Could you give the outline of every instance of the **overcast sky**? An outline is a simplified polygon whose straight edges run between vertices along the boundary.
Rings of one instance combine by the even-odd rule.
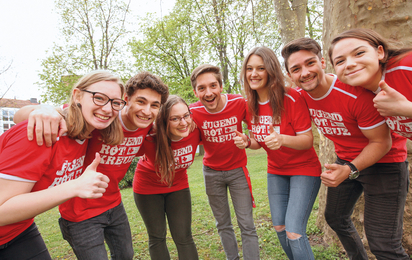
[[[0,76],[0,98],[4,93],[9,85],[13,84],[11,88],[4,97],[7,98],[27,99],[34,98],[40,99],[41,92],[38,88],[35,82],[39,81],[38,74],[41,69],[40,65],[42,59],[46,58],[46,51],[52,47],[54,42],[59,42],[59,17],[54,10],[54,0],[0,0],[0,72],[12,61],[12,67],[5,73]],[[173,6],[175,0],[132,0],[131,7],[132,14],[138,16],[145,16],[145,13],[150,12],[165,15]]]

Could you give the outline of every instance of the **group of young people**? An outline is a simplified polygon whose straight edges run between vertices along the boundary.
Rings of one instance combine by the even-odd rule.
[[[337,234],[350,259],[368,259],[364,246],[350,218],[355,204],[361,194],[365,196],[365,231],[371,251],[379,259],[409,259],[401,244],[404,206],[409,183],[409,174],[406,159],[406,138],[412,138],[411,104],[412,98],[412,49],[395,49],[375,31],[354,28],[335,37],[329,50],[329,57],[337,75],[324,73],[325,63],[318,42],[307,38],[297,39],[285,45],[282,52],[288,77],[299,88],[293,88],[285,76],[274,52],[266,47],[254,47],[244,59],[240,76],[246,99],[238,94],[223,94],[222,76],[218,67],[206,64],[198,66],[192,73],[191,80],[194,94],[200,100],[189,106],[181,97],[169,94],[167,86],[158,77],[147,72],[138,73],[123,86],[119,78],[106,71],[92,72],[81,78],[73,89],[69,105],[61,113],[43,106],[22,108],[14,119],[21,122],[0,137],[0,259],[50,259],[50,255],[33,221],[35,216],[59,204],[60,216],[59,223],[64,239],[68,241],[78,259],[107,259],[106,242],[112,259],[133,259],[132,236],[118,186],[135,156],[140,156],[133,182],[134,200],[147,229],[151,259],[171,259],[166,244],[166,219],[180,259],[198,259],[197,249],[191,233],[191,202],[187,169],[193,162],[197,145],[201,142],[205,150],[203,173],[206,192],[227,259],[239,259],[238,245],[231,220],[228,191],[230,195],[241,233],[243,259],[259,259],[259,244],[253,217],[254,202],[245,149],[265,149],[268,156],[267,188],[273,225],[288,259],[315,259],[306,234],[307,222],[321,183],[328,186],[325,220]],[[325,164],[324,172],[313,149],[312,121],[320,132],[334,142],[337,159],[334,164]],[[242,134],[242,121],[247,123],[249,135]]]

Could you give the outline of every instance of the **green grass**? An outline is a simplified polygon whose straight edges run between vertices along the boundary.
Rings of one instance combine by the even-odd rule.
[[[208,203],[205,191],[202,170],[202,157],[197,156],[194,163],[188,171],[192,200],[192,207],[193,215],[192,230],[197,247],[200,259],[225,259],[225,255],[217,231],[212,213]],[[248,168],[252,180],[253,192],[257,206],[254,210],[254,218],[259,238],[261,259],[279,260],[283,259],[287,259],[278,241],[276,233],[271,224],[270,212],[267,194],[266,172],[267,166],[266,152],[261,148],[260,150],[248,150]],[[68,243],[62,238],[58,224],[59,213],[57,207],[35,218],[36,222],[48,247],[53,259],[76,259]],[[147,235],[144,224],[134,203],[132,188],[122,189],[123,202],[129,218],[133,239],[133,244],[135,252],[135,259],[150,259],[147,246]],[[321,243],[320,244],[322,235],[315,224],[317,212],[318,204],[316,201],[308,225],[308,231],[311,241],[316,243],[312,246],[316,259],[342,259],[337,247],[333,246],[328,247]],[[177,251],[169,232],[167,241],[172,259],[177,259]],[[232,209],[232,220],[238,240],[240,254],[242,255],[240,232]]]

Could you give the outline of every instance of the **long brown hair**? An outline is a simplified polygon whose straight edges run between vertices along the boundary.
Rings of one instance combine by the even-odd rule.
[[[156,172],[160,175],[162,183],[166,183],[170,187],[172,186],[175,175],[175,163],[174,158],[173,151],[171,147],[171,135],[169,130],[170,126],[170,112],[173,106],[180,103],[186,105],[189,112],[189,108],[185,100],[180,97],[176,95],[170,95],[167,100],[162,106],[159,112],[155,122],[156,130],[156,157],[155,166]]]
[[[108,71],[100,70],[96,70],[98,71],[93,71],[80,78],[78,82],[73,86],[72,95],[69,102],[69,106],[63,111],[68,129],[67,134],[70,138],[77,139],[84,139],[92,137],[87,131],[87,123],[83,116],[81,108],[76,104],[75,99],[73,92],[74,89],[85,90],[91,85],[98,82],[105,81],[110,81],[114,82],[118,84],[121,91],[121,95],[124,96],[124,87],[121,79],[117,76]],[[123,131],[120,123],[117,116],[113,121],[107,128],[100,130],[103,141],[108,144],[113,145],[120,144],[123,139]]]
[[[329,58],[333,66],[332,56],[334,48],[337,42],[343,39],[350,38],[354,38],[368,42],[373,48],[377,49],[381,45],[384,51],[384,58],[379,61],[382,71],[389,64],[395,63],[404,57],[405,54],[412,51],[411,47],[406,48],[396,47],[401,43],[386,39],[376,32],[372,30],[364,28],[357,28],[348,30],[334,37],[329,48],[328,52]],[[390,59],[395,58],[394,61]]]
[[[241,71],[240,76],[247,99],[249,112],[250,112],[255,123],[258,123],[259,106],[258,101],[258,95],[256,90],[251,89],[246,77],[247,65],[249,59],[252,55],[256,55],[262,58],[266,70],[268,74],[268,81],[266,86],[268,89],[269,102],[272,109],[272,123],[280,122],[281,115],[284,110],[283,102],[286,91],[285,80],[280,64],[273,50],[263,46],[253,48],[244,59]]]

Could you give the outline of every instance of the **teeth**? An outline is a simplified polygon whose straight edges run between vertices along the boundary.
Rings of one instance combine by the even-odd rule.
[[[145,120],[149,120],[149,118],[147,117],[138,116],[139,119]]]
[[[95,116],[99,118],[105,120],[107,120],[111,117],[106,116],[102,116],[102,115],[95,114]]]
[[[305,80],[300,81],[304,83],[310,81],[315,77],[312,77]]]

